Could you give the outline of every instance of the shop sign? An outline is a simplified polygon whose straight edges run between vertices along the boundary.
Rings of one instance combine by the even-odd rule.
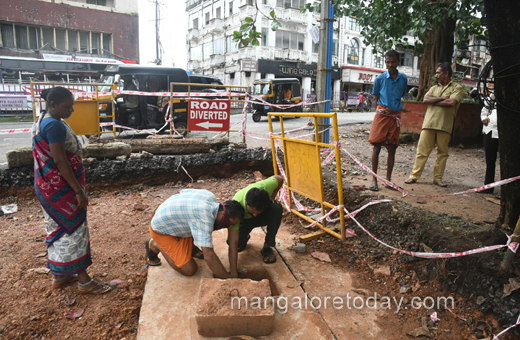
[[[248,72],[256,72],[258,69],[258,65],[257,61],[245,60],[241,60],[241,71]]]
[[[342,80],[344,82],[358,83],[365,84],[373,84],[377,76],[381,74],[381,73],[363,70],[353,69],[343,69]]]
[[[413,86],[419,86],[419,77],[415,77],[409,76],[407,77],[408,79],[408,85]]]

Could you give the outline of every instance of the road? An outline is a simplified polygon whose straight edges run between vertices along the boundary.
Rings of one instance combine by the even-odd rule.
[[[31,142],[30,133],[15,133],[11,134],[0,134],[0,166],[6,162],[6,152],[11,149],[27,147],[31,147]],[[338,113],[338,125],[344,125],[371,122],[376,112],[356,113]],[[267,117],[262,117],[261,121],[257,123],[253,122],[250,115],[248,116],[247,123],[247,131],[256,134],[255,136],[267,138],[269,131],[269,126]],[[308,118],[289,118],[284,120],[284,126],[285,130],[290,130],[305,126],[308,122]],[[27,121],[22,123],[0,123],[0,130],[21,129],[30,128],[33,124]],[[216,132],[197,132],[190,133],[190,137],[206,137],[210,138],[216,135]],[[268,146],[268,142],[254,141],[248,138],[247,143],[253,146]],[[240,121],[242,115],[231,115],[230,126],[232,126]],[[280,132],[280,122],[276,120],[273,124],[273,128],[275,132]],[[127,136],[133,136],[134,132],[127,132],[119,134],[119,138],[124,138]],[[235,132],[231,134],[231,141],[240,141],[238,134]],[[111,135],[105,133],[104,138],[110,138]],[[238,130],[238,124],[234,129]],[[82,140],[86,143],[86,137]]]

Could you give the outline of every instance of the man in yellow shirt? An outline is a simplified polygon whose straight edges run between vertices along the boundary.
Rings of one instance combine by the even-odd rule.
[[[428,158],[437,143],[437,152],[434,170],[433,184],[443,187],[448,186],[442,181],[448,156],[448,146],[451,135],[454,120],[458,109],[463,98],[463,89],[461,85],[451,80],[452,70],[450,63],[445,62],[439,64],[435,74],[438,84],[431,87],[425,96],[423,102],[429,105],[424,120],[417,148],[417,152],[414,166],[410,176],[404,183],[411,184],[416,183],[421,176]]]

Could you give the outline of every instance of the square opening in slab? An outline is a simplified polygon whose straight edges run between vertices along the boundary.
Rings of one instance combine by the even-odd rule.
[[[255,281],[268,280],[270,286],[271,292],[271,296],[279,296],[280,294],[273,280],[271,275],[267,269],[244,269],[238,272],[239,278],[244,279],[249,279]]]

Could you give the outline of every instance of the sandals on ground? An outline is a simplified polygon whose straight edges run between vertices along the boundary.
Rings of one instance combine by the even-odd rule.
[[[146,263],[150,266],[157,266],[161,265],[161,261],[159,258],[157,253],[150,249],[149,244],[149,243],[151,239],[150,237],[145,243],[146,253],[145,257]]]
[[[377,182],[372,182],[369,187],[370,190],[373,191],[379,191],[378,185]]]
[[[417,182],[417,180],[412,178],[408,178],[404,183],[409,184],[413,184]]]
[[[78,280],[78,276],[75,274],[76,275],[64,276],[58,279],[53,279],[52,282],[52,286],[55,290],[56,289],[60,288],[67,283],[69,283]]]
[[[263,259],[264,263],[268,264],[275,263],[276,261],[276,256],[273,251],[271,247],[267,247],[269,248],[263,248],[261,251],[262,256],[263,254]]]
[[[100,295],[109,292],[112,288],[108,285],[101,283],[98,282],[93,279],[90,280],[90,281],[84,284],[79,283],[78,285],[79,293],[82,294],[89,294]],[[87,288],[89,285],[93,283],[97,284],[89,288]]]
[[[192,254],[192,257],[203,260],[204,259],[204,255],[200,248],[195,245],[193,245],[192,251],[191,256]]]

